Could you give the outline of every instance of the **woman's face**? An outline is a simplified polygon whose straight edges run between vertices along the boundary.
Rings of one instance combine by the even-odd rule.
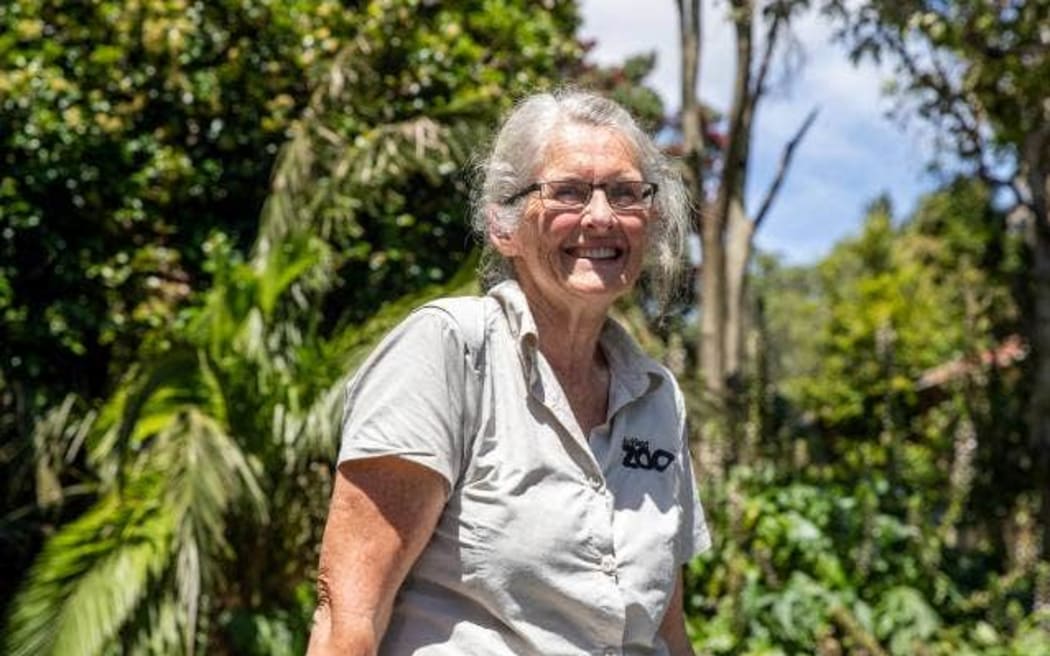
[[[603,189],[595,188],[588,204],[580,210],[568,211],[545,207],[539,191],[529,195],[525,212],[516,229],[510,234],[492,233],[493,245],[514,264],[519,283],[527,295],[539,294],[543,301],[567,309],[584,302],[589,308],[604,311],[619,297],[630,290],[640,274],[647,246],[647,225],[652,210],[612,212]],[[534,178],[539,182],[572,180],[600,184],[621,181],[638,181],[643,179],[635,157],[627,141],[611,129],[571,124],[560,128],[548,144],[543,161]]]

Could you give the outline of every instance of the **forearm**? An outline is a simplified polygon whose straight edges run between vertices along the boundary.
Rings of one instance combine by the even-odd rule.
[[[374,623],[366,618],[342,620],[334,623],[329,609],[320,605],[315,615],[307,652],[307,656],[376,656],[380,638],[377,634]]]
[[[409,569],[429,538],[444,502],[444,483],[440,476],[418,465],[390,458],[366,461],[339,473],[337,477],[322,545],[318,576],[318,602],[308,650],[309,656],[336,654],[354,656],[372,656],[376,654],[389,623],[395,596]]]
[[[689,640],[683,625],[680,629],[670,631],[663,635],[670,656],[695,656],[695,653]]]
[[[696,656],[690,642],[686,631],[684,614],[683,610],[684,584],[683,577],[679,575],[669,606],[659,630],[660,635],[667,646],[670,656]]]
[[[323,559],[317,580],[318,604],[314,614],[307,656],[376,656],[382,633],[374,618],[375,613],[363,612],[363,609],[348,608],[334,602],[345,597],[340,589],[333,589],[335,584]]]

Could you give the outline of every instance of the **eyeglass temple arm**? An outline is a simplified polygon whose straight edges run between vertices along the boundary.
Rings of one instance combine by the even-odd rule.
[[[509,197],[505,198],[502,202],[502,204],[507,205],[511,204],[523,197],[533,192],[540,190],[541,188],[540,183],[533,183],[517,192]]]

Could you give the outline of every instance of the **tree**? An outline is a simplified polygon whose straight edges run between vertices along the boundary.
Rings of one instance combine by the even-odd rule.
[[[947,3],[918,0],[903,2],[869,0],[843,14],[846,23],[843,34],[857,58],[868,56],[896,64],[896,89],[903,101],[902,108],[914,110],[918,118],[933,124],[942,146],[963,166],[1000,189],[1017,217],[1025,216],[1030,238],[1031,268],[1025,293],[1030,310],[1025,331],[1031,351],[1032,388],[1027,413],[1030,447],[1038,462],[1033,473],[1041,498],[1039,517],[1044,564],[1040,605],[1050,606],[1050,340],[1050,92],[1046,82],[1050,77],[1050,47],[1045,26],[1050,22],[1050,2],[1043,0],[990,2],[974,0]]]
[[[47,530],[84,510],[86,482],[77,466],[61,467],[65,455],[43,456],[58,443],[42,439],[35,427],[64,407],[78,417],[90,412],[141,353],[164,351],[174,319],[193,293],[209,285],[203,246],[213,233],[227,235],[239,251],[253,242],[272,164],[289,123],[300,110],[319,58],[351,34],[353,17],[331,1],[271,3],[235,0],[199,4],[153,1],[137,3],[20,0],[0,6],[0,380],[0,461],[4,515],[0,554],[22,573]],[[5,607],[18,580],[6,576],[0,584]]]
[[[811,4],[804,0],[781,0],[761,4],[752,0],[734,0],[728,4],[736,43],[736,64],[731,105],[727,113],[725,133],[718,138],[718,171],[711,170],[712,150],[709,143],[715,133],[697,95],[701,45],[700,41],[701,7],[700,0],[678,0],[683,71],[681,121],[682,145],[686,168],[685,179],[699,207],[697,223],[703,257],[699,286],[701,308],[700,361],[704,391],[712,411],[731,427],[732,420],[725,410],[739,405],[738,397],[742,380],[742,344],[745,309],[745,281],[751,257],[753,238],[781,187],[796,147],[816,118],[816,111],[811,112],[784,150],[781,165],[757,211],[748,212],[745,199],[754,118],[759,103],[766,94],[774,58],[793,17]],[[709,203],[705,185],[713,179],[716,189]],[[755,39],[756,30],[763,31],[764,40]]]
[[[290,120],[299,112],[317,56],[328,53],[351,34],[351,15],[334,2],[263,3],[231,0],[190,7],[187,2],[99,3],[23,0],[0,7],[0,147],[4,169],[0,179],[0,310],[3,314],[0,354],[8,391],[19,398],[23,431],[36,411],[71,391],[95,397],[103,393],[111,366],[125,367],[148,331],[169,322],[178,303],[203,282],[201,245],[214,229],[228,233],[242,249],[252,243],[271,165]]]
[[[1024,432],[1017,417],[1026,386],[1014,361],[984,357],[1017,327],[1018,311],[1009,289],[1023,266],[1017,237],[1001,229],[1006,217],[991,207],[988,187],[963,178],[922,199],[918,211],[901,221],[883,199],[873,202],[860,235],[840,243],[817,265],[784,270],[766,261],[752,281],[762,312],[769,368],[777,379],[777,417],[766,425],[766,440],[746,467],[733,467],[707,506],[724,542],[692,565],[690,584],[694,635],[703,653],[1040,654],[1050,646],[1050,634],[1039,626],[1042,616],[1021,611],[1017,600],[1032,598],[1030,568],[1018,566],[1013,555],[1024,550],[1025,512],[1033,487],[1017,457]],[[927,374],[948,362],[957,375],[930,385]]]
[[[287,54],[309,58],[313,94],[303,94],[278,127],[291,133],[273,170],[273,181],[247,255],[233,230],[220,230],[182,248],[199,260],[200,284],[147,335],[95,414],[91,398],[60,406],[26,436],[26,457],[4,467],[5,473],[42,471],[56,485],[54,527],[12,605],[3,636],[9,653],[102,653],[108,650],[241,653],[299,652],[324,509],[328,494],[343,384],[369,345],[426,296],[465,289],[455,270],[472,270],[466,229],[457,226],[467,202],[462,193],[471,148],[521,91],[551,84],[582,52],[572,35],[578,21],[573,3],[552,3],[543,11],[530,3],[375,1],[345,10],[324,2],[290,4],[286,18],[298,29]],[[196,32],[173,10],[155,27],[152,7],[106,5],[89,9],[86,42],[105,43],[107,21],[130,22],[130,34],[155,30],[215,48],[204,53],[224,61],[245,55],[235,42]],[[221,7],[261,20],[275,17],[260,4],[231,2]],[[348,29],[344,39],[325,31],[324,13],[338,10]],[[25,533],[42,534],[25,516],[42,510],[34,502],[19,515]],[[157,220],[178,223],[176,209],[156,208]],[[122,91],[119,80],[95,94],[103,100]],[[236,110],[249,116],[259,102],[249,95]],[[49,30],[74,29],[33,15]],[[166,194],[165,178],[151,179],[151,190]],[[60,56],[64,48],[44,44],[49,56]],[[37,4],[24,3],[19,12],[38,11]],[[145,113],[167,117],[163,105]],[[34,209],[29,202],[0,206]],[[101,200],[100,215],[113,210]]]

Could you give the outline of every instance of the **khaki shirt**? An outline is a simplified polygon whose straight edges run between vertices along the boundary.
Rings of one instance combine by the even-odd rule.
[[[381,655],[666,654],[666,646],[657,634],[681,566],[710,544],[702,509],[697,501],[685,435],[683,398],[670,372],[642,353],[618,323],[608,320],[600,339],[611,373],[607,422],[583,436],[552,369],[537,348],[537,331],[524,296],[515,282],[504,282],[469,306],[484,314],[484,339],[469,343],[468,318],[452,316],[445,308],[423,306],[389,334],[349,384],[339,462],[392,454],[431,468],[446,479],[450,495],[433,535],[399,591]]]

